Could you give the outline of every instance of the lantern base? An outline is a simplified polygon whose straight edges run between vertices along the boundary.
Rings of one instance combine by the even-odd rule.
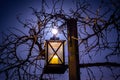
[[[55,64],[57,65],[53,64],[50,64],[52,65],[46,65],[44,68],[44,73],[49,74],[49,73],[54,74],[64,74],[65,70],[66,72],[67,66],[63,65],[61,65]]]

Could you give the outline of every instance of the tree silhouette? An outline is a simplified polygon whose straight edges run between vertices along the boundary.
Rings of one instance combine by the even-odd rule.
[[[119,1],[115,0],[106,1],[102,0],[98,2],[96,6],[91,4],[89,0],[84,1],[80,0],[70,0],[73,5],[66,8],[69,8],[69,10],[64,9],[66,4],[65,5],[66,0],[53,0],[49,3],[47,3],[47,0],[41,0],[41,5],[42,3],[40,10],[30,7],[33,12],[34,17],[35,16],[36,20],[31,19],[25,20],[21,19],[20,16],[17,16],[17,20],[22,24],[21,29],[13,28],[8,31],[8,33],[2,33],[2,44],[0,44],[0,75],[4,75],[6,79],[7,80],[12,80],[16,79],[21,80],[40,80],[44,79],[55,80],[59,78],[56,78],[61,76],[50,74],[44,74],[43,70],[44,66],[44,52],[45,54],[44,46],[44,42],[47,36],[51,31],[52,26],[55,25],[57,26],[61,33],[66,39],[67,41],[67,34],[66,23],[67,19],[69,19],[73,18],[77,20],[78,34],[79,39],[73,36],[72,37],[72,38],[78,40],[79,44],[79,54],[80,64],[79,64],[81,75],[80,73],[81,79],[92,80],[104,80],[109,78],[112,80],[119,80],[120,78],[120,62],[119,64],[120,58],[119,60],[120,54],[120,16]],[[65,76],[68,72],[66,70]]]

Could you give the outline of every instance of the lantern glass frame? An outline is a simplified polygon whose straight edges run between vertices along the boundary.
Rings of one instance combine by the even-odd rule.
[[[65,59],[64,50],[64,46],[65,40],[46,40],[46,51],[45,49],[46,53],[45,51],[46,55],[45,56],[47,65],[64,65],[65,63]],[[58,61],[57,62],[57,60],[58,60]]]

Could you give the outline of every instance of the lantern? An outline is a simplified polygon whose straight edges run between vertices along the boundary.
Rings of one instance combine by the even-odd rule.
[[[44,73],[57,73],[55,74],[59,73],[57,74],[64,73],[66,69],[65,64],[65,59],[64,50],[64,46],[65,40],[46,40],[45,47],[45,53],[46,65],[45,63]]]

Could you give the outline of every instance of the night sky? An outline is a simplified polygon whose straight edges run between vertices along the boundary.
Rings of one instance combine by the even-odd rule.
[[[39,7],[40,5],[39,6],[40,1],[38,0],[32,1],[34,0],[1,0],[0,3],[0,31],[3,30],[5,30],[9,27],[15,27],[19,25],[16,19],[16,16],[20,14],[27,15],[28,14],[32,14],[28,12],[31,10],[28,8],[33,6],[34,7]]]
[[[17,20],[16,21],[16,16],[19,15],[21,15],[25,17],[28,16],[29,18],[32,13],[31,11],[33,11],[28,7],[32,7],[38,10],[40,10],[39,7],[41,7],[41,0],[0,0],[0,32],[3,31],[7,31],[5,30],[9,27],[14,27],[19,26],[19,24]],[[69,0],[65,0],[65,1],[64,5],[65,3],[64,9],[66,9],[66,12],[68,10],[72,3],[69,2]],[[91,4],[96,6],[98,4],[99,0],[90,0]],[[47,0],[49,1],[51,0]]]

